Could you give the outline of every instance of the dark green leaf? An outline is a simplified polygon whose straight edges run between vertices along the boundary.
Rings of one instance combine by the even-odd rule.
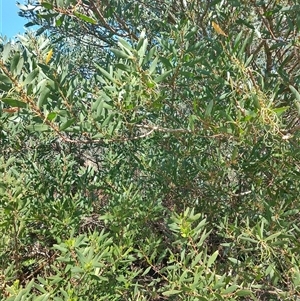
[[[70,127],[71,125],[75,123],[76,119],[77,118],[73,118],[68,120],[60,126],[60,130],[63,131]]]
[[[0,100],[7,104],[11,106],[12,107],[16,107],[23,108],[27,107],[27,104],[18,100],[11,98],[3,98]]]
[[[45,8],[49,10],[53,9],[53,5],[49,3],[42,1],[41,0],[41,5]]]
[[[167,71],[163,73],[159,76],[154,79],[155,82],[157,83],[162,82],[165,78],[166,80],[166,78],[172,71],[173,70],[168,70],[170,71]]]
[[[11,62],[11,66],[10,69],[13,74],[14,72],[15,74],[16,70],[20,57],[20,53],[18,52],[16,52],[13,57]]]
[[[12,82],[10,79],[10,78],[3,74],[0,74],[0,82],[4,83],[5,84],[11,84]]]

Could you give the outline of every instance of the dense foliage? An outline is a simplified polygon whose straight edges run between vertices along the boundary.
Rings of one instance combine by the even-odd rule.
[[[59,0],[29,1],[20,6],[20,15],[29,20],[27,26],[38,25],[38,30],[28,32],[13,42],[1,37],[0,80],[0,132],[1,146],[0,169],[0,288],[3,300],[276,300],[300,300],[300,203],[300,146],[300,50],[300,7],[298,1],[174,0],[141,1],[115,0]]]

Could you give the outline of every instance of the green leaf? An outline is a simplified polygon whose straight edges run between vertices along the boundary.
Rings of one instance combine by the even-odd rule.
[[[194,259],[191,264],[191,266],[193,269],[196,265],[201,264],[201,258],[203,258],[203,255],[201,251]]]
[[[171,290],[161,293],[165,296],[169,296],[178,294],[182,292],[181,290]]]
[[[36,132],[40,132],[49,131],[50,129],[48,125],[42,124],[37,124],[33,125],[30,125],[25,128],[28,129],[30,131]]]
[[[145,269],[142,275],[143,276],[147,275],[152,268],[150,265],[149,267]]]
[[[282,232],[278,232],[276,233],[275,233],[271,235],[266,238],[265,237],[265,241],[274,240],[272,239],[276,238],[282,234]]]
[[[39,69],[37,68],[33,70],[26,78],[23,84],[26,85],[30,84],[37,76],[39,73]]]
[[[213,263],[214,263],[217,258],[219,254],[218,255],[218,250],[214,252],[209,258],[207,263],[207,267],[210,268]]]
[[[84,269],[83,268],[78,266],[75,266],[71,268],[71,272],[75,274],[79,273],[79,274],[84,272]]]
[[[128,54],[132,56],[132,53],[133,49],[129,43],[125,40],[121,38],[119,38],[118,41],[118,45],[122,48],[128,52]]]
[[[64,253],[65,253],[69,250],[65,247],[57,244],[55,244],[54,243],[53,248],[58,250]]]
[[[280,116],[291,107],[287,106],[284,106],[286,107],[282,107],[273,109],[273,111],[276,115],[277,113],[277,116]]]
[[[252,295],[252,291],[251,290],[243,289],[242,290],[238,290],[235,294],[238,296],[247,296]]]
[[[119,69],[127,72],[131,72],[132,71],[132,67],[131,69],[130,66],[124,64],[118,63],[117,62],[114,66]]]
[[[96,117],[100,118],[101,116],[102,118],[103,106],[104,102],[101,98],[99,104],[97,107],[96,114],[97,112]]]
[[[297,88],[295,88],[291,85],[289,85],[289,87],[292,92],[295,96],[297,101],[300,102],[300,93],[295,89]]]
[[[235,258],[230,257],[227,259],[235,264],[241,264],[241,261]]]
[[[115,82],[115,80],[110,73],[105,70],[97,64],[95,62],[95,65],[97,68],[101,73],[103,75],[112,82]]]
[[[20,57],[20,53],[18,52],[16,52],[13,57],[11,61],[11,65],[10,68],[11,72],[15,74],[16,72],[17,66],[19,62]]]
[[[7,92],[11,89],[11,85],[2,84],[0,81],[0,90]]]
[[[226,288],[222,293],[222,295],[225,295],[233,293],[238,287],[239,286],[235,284],[233,285],[232,285]]]
[[[63,15],[58,19],[56,20],[55,24],[58,28],[59,27],[62,25],[65,18],[65,16]]]
[[[45,301],[49,300],[51,296],[50,293],[46,293],[44,294],[39,296],[35,298],[35,301]]]
[[[159,76],[154,79],[155,82],[158,83],[163,81],[172,71],[173,70],[169,70],[163,73]]]
[[[300,115],[300,93],[291,85],[289,85],[289,87],[292,93],[295,95],[296,99],[295,98],[294,103],[296,107],[298,114],[299,117]]]
[[[3,49],[2,56],[2,60],[5,62],[9,56],[11,49],[11,43],[6,43],[8,44],[5,44]]]
[[[112,48],[111,50],[117,57],[122,58],[129,59],[133,57],[130,56],[126,53],[120,50]]]
[[[160,60],[164,65],[167,69],[172,69],[173,67],[169,60],[164,57],[161,57],[159,58]]]
[[[107,118],[106,118],[102,124],[103,127],[109,124],[114,115],[115,114],[109,114]]]
[[[142,46],[138,51],[138,55],[140,59],[139,61],[139,65],[141,65],[144,59],[144,55],[145,55],[147,49],[148,41],[147,39],[144,39]]]
[[[2,98],[1,101],[2,101],[6,104],[10,105],[12,107],[26,108],[27,106],[27,104],[18,100],[11,98]]]
[[[97,111],[99,106],[102,101],[102,97],[98,97],[93,103],[91,109],[93,111]]]
[[[92,24],[97,24],[97,21],[92,18],[89,17],[79,12],[76,12],[75,10],[74,14],[75,16],[84,21]]]
[[[151,75],[156,69],[156,68],[158,61],[158,57],[156,57],[151,64],[149,68],[149,74]]]
[[[41,5],[45,8],[49,10],[53,9],[53,5],[49,3],[42,1],[41,0]]]
[[[137,50],[139,51],[141,48],[143,44],[146,39],[145,38],[145,33],[146,35],[145,29],[143,29],[140,35],[138,43],[136,47]]]
[[[149,62],[152,58],[156,52],[157,48],[156,50],[156,46],[155,46],[151,48],[147,53],[144,61],[147,62]]]
[[[25,24],[24,27],[28,28],[29,27],[37,25],[33,22],[29,22]]]
[[[76,118],[73,118],[68,120],[60,126],[60,130],[63,131],[70,127],[76,120]]]
[[[51,121],[55,119],[57,115],[57,113],[55,112],[50,112],[47,116],[47,120]]]
[[[211,115],[212,110],[214,105],[214,100],[212,99],[207,106],[204,114],[205,117],[210,117]]]
[[[253,54],[251,54],[246,61],[244,65],[245,68],[248,67],[248,66],[251,62],[253,58]]]
[[[47,99],[50,94],[50,90],[46,87],[44,87],[41,92],[39,97],[38,102],[37,104],[40,109],[44,104],[45,104]],[[46,85],[46,82],[45,83]]]
[[[16,67],[16,74],[21,74],[24,63],[24,60],[22,56],[19,60],[19,61]]]
[[[233,285],[231,286],[230,286],[223,291],[222,290],[222,295],[229,294],[233,293],[238,287],[237,285]]]
[[[251,242],[254,243],[258,243],[258,241],[253,239],[249,237],[241,236],[239,236],[238,239]]]
[[[3,74],[0,74],[0,82],[4,83],[5,84],[11,84],[12,82],[10,78]]]
[[[255,29],[255,27],[244,19],[237,19],[236,23],[239,24],[245,25],[247,27],[253,30]]]

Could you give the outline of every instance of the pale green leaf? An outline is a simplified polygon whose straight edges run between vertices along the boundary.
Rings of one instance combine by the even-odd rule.
[[[162,293],[165,297],[166,296],[176,295],[182,292],[181,290],[174,290],[176,289],[172,290],[166,291]]]
[[[37,68],[33,70],[26,78],[23,84],[26,85],[30,84],[37,76],[39,73],[39,68],[38,70]]]

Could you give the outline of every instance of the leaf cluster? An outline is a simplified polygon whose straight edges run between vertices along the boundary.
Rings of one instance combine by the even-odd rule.
[[[299,246],[299,175],[300,171],[299,130],[299,5],[294,1],[174,1],[98,1],[46,0],[19,5],[21,15],[29,19],[27,26],[39,25],[37,32],[28,32],[14,41],[1,40],[0,77],[0,227],[2,235],[0,243],[0,288],[3,300],[294,300],[300,295]]]

